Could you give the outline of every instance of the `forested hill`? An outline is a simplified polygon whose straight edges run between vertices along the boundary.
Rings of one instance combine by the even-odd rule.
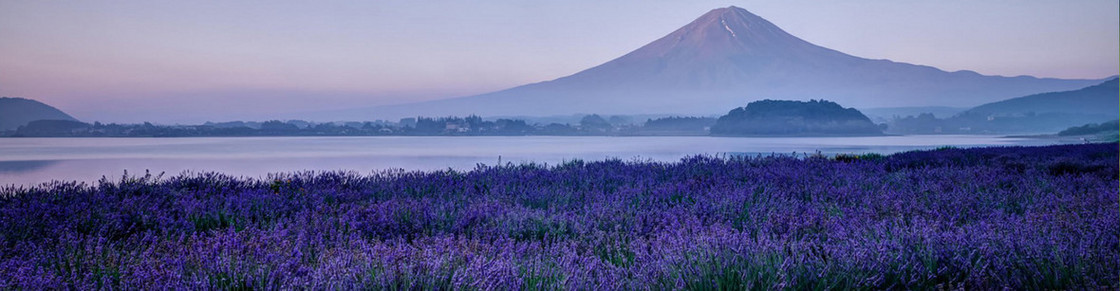
[[[824,100],[798,101],[763,100],[749,103],[746,107],[736,108],[718,119],[711,129],[712,135],[795,135],[804,136],[823,135],[877,135],[882,134],[881,129],[855,108],[845,108],[836,103]]]
[[[76,119],[58,109],[35,100],[11,97],[0,97],[0,131],[8,130],[12,130],[36,120],[61,120],[76,121]]]
[[[1115,78],[1100,84],[1076,90],[1044,93],[1009,99],[982,105],[969,110],[963,114],[988,115],[998,115],[1003,116],[1012,115],[1055,113],[1066,113],[1092,115],[1117,115],[1117,109],[1120,104],[1120,96],[1118,92],[1120,88],[1120,79]]]

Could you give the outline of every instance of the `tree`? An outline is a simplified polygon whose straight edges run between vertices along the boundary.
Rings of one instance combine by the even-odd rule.
[[[580,122],[580,127],[585,131],[597,131],[602,132],[610,130],[612,127],[610,123],[606,120],[600,116],[596,114],[589,115],[585,115]]]

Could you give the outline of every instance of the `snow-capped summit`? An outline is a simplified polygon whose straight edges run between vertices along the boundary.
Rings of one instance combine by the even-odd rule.
[[[569,76],[481,95],[418,103],[379,107],[362,113],[389,118],[421,115],[436,116],[477,114],[485,116],[506,115],[561,115],[582,113],[631,114],[683,114],[708,115],[725,113],[730,109],[761,99],[781,99],[794,100],[827,99],[851,107],[949,106],[964,107],[1035,93],[1076,89],[1095,84],[1101,80],[1042,79],[1026,76],[1015,77],[987,76],[968,71],[948,72],[933,67],[857,57],[816,45],[785,32],[776,25],[744,9],[733,6],[712,10],[673,32],[616,59]]]

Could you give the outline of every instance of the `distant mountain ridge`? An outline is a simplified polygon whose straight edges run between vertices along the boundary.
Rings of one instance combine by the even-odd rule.
[[[967,110],[965,114],[1019,115],[1033,113],[1037,114],[1046,113],[1066,113],[1116,115],[1120,113],[1120,78],[1114,78],[1100,84],[1070,91],[1054,92],[1049,92],[1014,98],[986,104]]]
[[[895,133],[913,134],[950,133],[1048,134],[1075,126],[1103,122],[1120,118],[1120,79],[1115,78],[1099,84],[1075,90],[1034,94],[985,104],[966,110],[948,118],[937,118],[928,113],[891,120],[888,131]]]
[[[0,97],[0,131],[9,130],[14,130],[21,126],[26,125],[33,121],[40,120],[59,120],[76,121],[78,120],[58,109],[38,101],[24,98],[10,97]]]
[[[359,110],[362,114],[389,118],[420,115],[435,116],[476,114],[485,116],[506,115],[560,115],[578,113],[711,115],[753,100],[772,99],[802,100],[811,98],[826,99],[855,107],[949,106],[962,107],[1042,92],[1070,90],[1095,84],[1101,80],[1069,80],[1020,76],[1016,77],[986,76],[970,71],[947,72],[933,67],[856,57],[813,44],[789,34],[770,22],[741,8],[732,6],[713,10],[681,28],[632,52],[603,64],[562,78],[480,95]]]

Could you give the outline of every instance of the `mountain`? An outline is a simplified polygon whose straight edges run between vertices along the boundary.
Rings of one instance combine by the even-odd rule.
[[[1099,84],[1076,90],[1036,94],[984,104],[964,111],[948,118],[940,119],[928,114],[893,119],[889,123],[888,132],[910,134],[949,133],[1030,134],[1052,133],[1075,126],[1120,119],[1120,79],[1115,78]]]
[[[749,103],[746,107],[742,107],[731,110],[728,114],[717,119],[715,124],[711,126],[711,135],[735,136],[743,135],[760,136],[786,135],[807,136],[836,135],[881,135],[882,131],[870,119],[854,108],[845,108],[836,103],[824,100],[798,101],[772,100],[763,100]]]
[[[60,120],[77,121],[76,119],[56,108],[34,100],[22,98],[0,97],[0,131],[10,130],[14,130],[35,120]]]
[[[1054,113],[1067,113],[1093,115],[1104,115],[1117,116],[1120,112],[1120,78],[1115,78],[1100,84],[1072,91],[1054,92],[1037,94],[984,104],[968,110],[962,114],[998,115],[996,116]]]
[[[632,52],[603,64],[562,78],[480,95],[359,110],[361,115],[388,118],[421,115],[560,115],[580,113],[711,115],[751,100],[772,99],[827,99],[856,107],[951,106],[964,107],[1033,93],[1076,89],[1096,83],[1101,80],[1069,80],[1048,78],[987,76],[969,71],[946,72],[936,68],[891,61],[860,58],[813,44],[789,34],[770,22],[741,8],[732,6],[713,10],[681,28]]]

